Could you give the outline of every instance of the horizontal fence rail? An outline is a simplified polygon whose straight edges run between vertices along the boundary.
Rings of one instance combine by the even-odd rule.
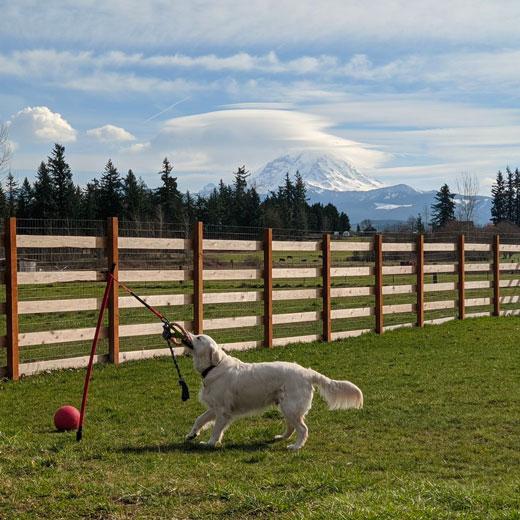
[[[0,313],[5,315],[5,332],[0,335],[0,352],[4,353],[0,367],[0,375],[13,379],[45,370],[84,367],[89,359],[84,355],[68,355],[72,345],[92,341],[94,326],[78,326],[94,322],[101,305],[99,290],[106,283],[108,268],[114,263],[120,281],[138,286],[137,292],[152,306],[170,309],[184,327],[197,333],[229,333],[221,344],[228,350],[281,346],[299,342],[331,341],[353,337],[372,331],[379,333],[399,328],[444,323],[450,320],[486,316],[520,316],[520,293],[520,244],[502,243],[497,235],[491,242],[470,242],[462,236],[452,241],[429,241],[422,235],[408,241],[387,240],[381,235],[367,238],[339,239],[326,234],[318,240],[273,239],[272,229],[265,230],[262,239],[224,239],[205,235],[204,225],[198,222],[191,238],[179,231],[177,237],[120,236],[117,218],[108,219],[106,236],[17,233],[17,219],[11,218],[6,221],[3,243],[5,250],[5,302],[0,303]],[[134,314],[142,311],[141,304],[115,287],[110,296],[109,314],[99,336],[107,343],[107,350],[97,356],[96,361],[116,363],[167,355],[168,348],[121,349],[122,342],[135,342],[162,333],[162,324],[145,314]],[[54,345],[61,346],[55,359],[28,360],[24,352]],[[60,270],[59,257],[66,252],[76,260]],[[230,341],[232,331],[249,331],[244,341]],[[67,297],[65,288],[82,287],[82,297]],[[69,328],[76,314],[85,320]],[[154,266],[145,265],[146,255],[152,255]],[[54,325],[42,329],[47,316]],[[21,294],[30,291],[30,299]]]

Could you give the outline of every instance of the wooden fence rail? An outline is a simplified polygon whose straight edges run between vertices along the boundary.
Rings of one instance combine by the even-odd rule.
[[[511,261],[511,255],[520,252],[520,244],[504,244],[496,235],[491,243],[469,243],[462,234],[456,242],[426,242],[422,234],[413,242],[388,242],[379,234],[368,240],[334,240],[326,233],[320,241],[273,240],[272,229],[265,230],[263,240],[221,240],[205,238],[201,221],[196,224],[191,240],[174,238],[119,237],[117,217],[108,219],[106,236],[16,235],[16,218],[9,218],[5,226],[5,274],[6,302],[0,306],[0,312],[6,314],[6,336],[0,338],[0,348],[6,348],[6,367],[0,367],[0,375],[15,380],[24,375],[50,368],[85,366],[85,356],[73,358],[25,363],[20,363],[20,347],[92,340],[94,327],[19,333],[18,316],[32,314],[95,311],[100,307],[100,298],[18,300],[18,286],[78,282],[103,282],[111,265],[120,280],[125,282],[168,281],[189,282],[191,293],[185,294],[142,295],[153,306],[192,306],[192,317],[182,323],[196,333],[260,326],[264,339],[224,344],[229,349],[282,346],[293,342],[330,341],[356,336],[372,330],[379,334],[396,328],[441,323],[457,317],[461,319],[486,315],[503,316],[520,314],[520,310],[500,307],[520,302],[520,296],[500,292],[520,286],[519,278],[509,278],[501,273],[520,273],[520,263]],[[110,296],[108,323],[100,335],[108,340],[108,355],[98,355],[98,360],[114,363],[166,354],[168,349],[155,349],[121,353],[120,339],[161,333],[161,323],[120,324],[120,309],[140,307],[133,298],[120,294],[115,284]],[[18,272],[18,248],[56,248],[104,250],[107,261],[107,271],[83,270]],[[193,262],[189,269],[118,270],[120,250],[191,252]],[[263,265],[254,268],[232,269],[204,268],[204,251],[215,252],[224,251],[257,254]],[[263,309],[263,315],[204,317],[204,305],[239,304],[257,302]],[[321,267],[281,267],[273,259],[277,253],[321,254]],[[276,325],[315,323],[322,333],[275,338]],[[273,303],[296,300],[321,302],[318,310],[275,313]],[[232,281],[254,282],[253,290],[205,291],[205,282]],[[342,321],[352,319],[373,320],[373,326],[354,330],[336,330]],[[373,303],[339,308],[346,298],[372,298]],[[425,313],[443,311],[454,311],[456,315],[425,319]],[[350,266],[333,266],[334,255],[350,258]],[[409,259],[398,263],[384,262],[387,256],[397,254]],[[304,284],[294,288],[278,288],[277,281]],[[384,322],[398,315],[408,316],[406,323]],[[389,298],[408,295],[411,301],[395,304]],[[442,262],[433,263],[426,261],[433,255],[443,254]],[[429,296],[435,293],[452,293],[433,301]],[[466,279],[468,275],[488,275],[488,279]],[[487,297],[467,291],[491,291]],[[395,276],[405,276],[405,283],[395,283]],[[355,278],[356,286],[342,286]],[[453,262],[446,261],[447,253],[455,257]],[[315,287],[305,287],[310,279]],[[507,263],[500,257],[506,254]]]

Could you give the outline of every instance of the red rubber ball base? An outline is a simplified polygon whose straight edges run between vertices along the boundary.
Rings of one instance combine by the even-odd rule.
[[[58,431],[67,431],[76,430],[79,425],[80,413],[74,406],[66,405],[59,408],[56,412],[54,416],[54,425]]]

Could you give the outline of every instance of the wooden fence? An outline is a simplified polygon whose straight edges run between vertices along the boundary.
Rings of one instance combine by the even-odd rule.
[[[25,332],[19,332],[19,316],[25,314],[94,311],[99,309],[100,298],[78,298],[20,301],[19,287],[30,284],[34,286],[75,282],[104,282],[109,265],[115,264],[118,279],[129,284],[148,281],[188,281],[193,284],[190,294],[143,295],[154,306],[192,305],[192,318],[182,322],[184,327],[197,333],[256,326],[262,328],[264,338],[223,344],[228,350],[280,346],[296,342],[330,341],[359,335],[373,330],[379,334],[394,328],[416,326],[487,315],[517,315],[520,309],[501,309],[502,304],[520,301],[514,294],[501,295],[501,290],[519,287],[519,279],[514,277],[520,268],[520,263],[503,261],[503,254],[512,259],[520,250],[520,244],[502,243],[497,235],[491,243],[468,243],[461,234],[457,242],[427,242],[422,234],[413,241],[388,241],[380,234],[366,240],[354,239],[336,240],[326,233],[321,240],[273,240],[272,230],[266,229],[262,240],[226,240],[205,238],[203,223],[197,223],[191,239],[125,237],[119,236],[117,218],[109,219],[106,236],[69,236],[17,234],[16,220],[12,217],[6,221],[4,240],[5,256],[5,302],[0,311],[5,314],[6,334],[0,338],[0,348],[6,349],[6,367],[0,367],[0,375],[13,379],[49,369],[82,367],[88,362],[86,355],[33,362],[20,362],[20,350],[27,346],[92,340],[95,322],[91,327]],[[131,297],[121,294],[115,285],[110,295],[108,325],[102,331],[102,337],[108,339],[108,354],[100,354],[95,361],[117,363],[168,354],[167,348],[120,352],[120,338],[161,334],[160,322],[120,324],[120,310],[138,306]],[[107,263],[105,270],[82,270],[19,272],[17,254],[20,248],[55,248],[104,250]],[[129,270],[119,269],[119,253],[128,249],[145,250],[190,251],[194,262],[190,269],[165,269]],[[262,258],[262,268],[209,269],[204,266],[205,252],[253,252]],[[240,303],[263,302],[263,315],[230,316],[205,318],[205,305]],[[273,256],[280,252],[313,253],[322,263],[312,267],[281,267],[273,263]],[[258,280],[262,290],[205,292],[205,283],[215,281],[243,281]],[[321,300],[320,310],[284,313],[273,313],[273,305],[283,300]],[[274,326],[285,324],[301,324],[321,321],[320,333],[274,337]],[[372,319],[372,325],[352,330],[334,331],[334,321],[353,318]],[[373,297],[373,304],[334,309],[336,299],[352,299]],[[316,281],[313,287],[279,288],[275,286],[277,280],[305,279]],[[359,255],[355,265],[335,266],[331,259],[337,253]],[[445,263],[428,263],[424,258],[431,253],[452,253],[455,260]],[[413,313],[414,319],[385,327],[386,316]],[[424,301],[426,294],[454,291],[457,298]],[[373,283],[351,286],[335,286],[335,280],[363,280],[370,276]],[[455,310],[454,315],[426,320],[425,313],[445,309]],[[408,295],[413,301],[385,304],[385,299],[393,295]],[[405,275],[407,284],[388,284],[389,277]],[[452,280],[428,282],[427,277],[449,274]],[[489,290],[489,296],[468,297],[467,291]],[[407,261],[385,262],[386,255],[402,255]],[[468,261],[468,257],[476,254],[489,255],[487,261]],[[466,279],[470,273],[485,274],[488,279]],[[472,309],[486,306],[490,308],[476,313]],[[371,261],[363,258],[371,254]]]

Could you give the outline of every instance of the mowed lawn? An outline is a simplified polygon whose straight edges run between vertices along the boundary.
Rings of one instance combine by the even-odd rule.
[[[118,367],[96,365],[83,442],[76,444],[74,434],[53,432],[52,412],[64,402],[79,406],[84,371],[64,371],[30,378],[17,383],[0,382],[0,519],[21,518],[329,518],[380,519],[520,518],[520,320],[516,318],[483,318],[430,327],[389,332],[379,337],[373,334],[330,344],[309,344],[238,354],[245,361],[293,360],[333,377],[350,379],[361,387],[365,396],[364,410],[328,411],[318,394],[308,418],[310,440],[300,453],[287,452],[285,443],[271,443],[271,438],[284,429],[281,417],[275,409],[237,422],[227,432],[222,449],[212,450],[182,442],[194,419],[203,409],[196,398],[200,382],[187,358],[180,361],[192,393],[192,399],[183,404],[170,359],[131,363]]]

